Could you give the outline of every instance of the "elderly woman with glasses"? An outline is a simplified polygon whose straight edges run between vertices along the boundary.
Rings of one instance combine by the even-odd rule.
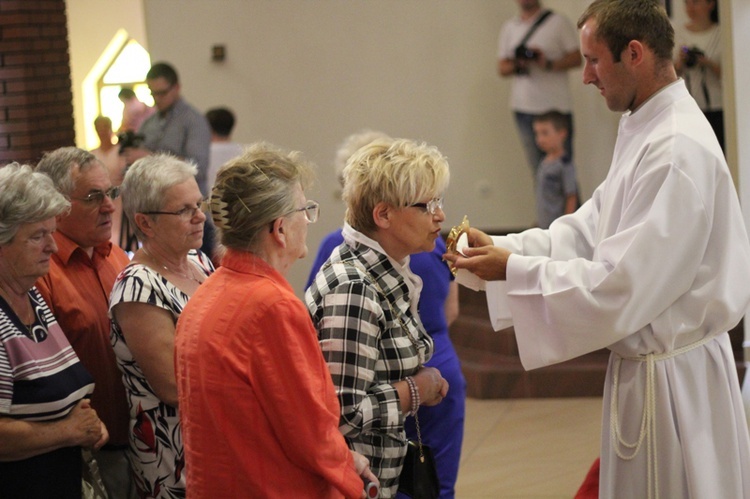
[[[211,214],[226,250],[221,267],[206,282],[185,309],[178,326],[175,348],[179,397],[188,465],[188,489],[193,497],[364,498],[363,476],[377,484],[364,457],[350,451],[338,429],[339,410],[333,384],[317,343],[317,337],[305,307],[285,278],[291,266],[307,254],[307,225],[317,220],[319,204],[306,199],[304,190],[312,179],[312,169],[294,153],[287,153],[262,143],[251,146],[244,154],[221,167],[211,194]]]
[[[53,235],[56,228],[56,217],[70,209],[70,203],[55,188],[50,178],[25,166],[10,164],[0,169],[0,497],[15,498],[81,497],[81,447],[98,449],[108,440],[108,432],[87,399],[93,391],[95,381],[82,365],[34,283],[48,272],[51,255],[58,250]]]
[[[433,251],[410,254],[409,268],[424,282],[418,305],[419,315],[426,332],[433,341],[433,356],[425,365],[437,368],[449,384],[450,389],[444,400],[438,405],[420,409],[419,416],[420,432],[418,436],[414,418],[407,418],[405,425],[407,438],[418,441],[420,434],[424,444],[429,445],[433,453],[439,482],[441,499],[452,499],[455,495],[455,485],[458,474],[464,430],[466,387],[459,358],[449,335],[449,327],[460,314],[458,286],[448,265],[442,258],[446,251],[446,243],[442,237],[437,237]],[[348,158],[361,148],[378,139],[392,139],[384,133],[371,130],[362,130],[347,137],[337,151],[334,163],[336,175],[342,188],[344,184],[343,173]],[[337,246],[344,242],[341,227],[325,236],[320,244],[305,287],[310,287],[319,270]]]
[[[201,246],[206,215],[202,211],[203,199],[195,179],[196,167],[175,157],[161,154],[142,158],[129,167],[122,184],[123,208],[142,245],[131,262],[119,275],[110,296],[111,340],[123,378],[130,406],[130,448],[129,459],[140,497],[185,497],[185,463],[178,411],[178,403],[174,369],[174,343],[175,325],[185,305],[213,269],[210,259],[198,250]]]
[[[380,498],[394,497],[407,448],[404,425],[407,415],[416,414],[420,405],[436,405],[447,395],[448,385],[436,368],[423,366],[433,353],[433,340],[426,334],[417,310],[423,281],[409,269],[409,255],[433,250],[445,217],[442,207],[442,194],[449,182],[449,168],[446,160],[435,148],[408,140],[382,139],[361,148],[350,157],[344,170],[343,198],[347,206],[343,235],[345,243],[335,249],[306,292],[305,299],[317,330],[324,357],[328,363],[341,406],[340,428],[351,448],[366,456],[382,486]]]

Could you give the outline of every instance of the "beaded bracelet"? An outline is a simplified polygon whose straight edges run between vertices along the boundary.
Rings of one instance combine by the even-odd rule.
[[[408,376],[404,379],[408,383],[411,399],[411,406],[410,411],[407,415],[416,415],[420,405],[420,399],[419,394],[416,383],[412,376]]]

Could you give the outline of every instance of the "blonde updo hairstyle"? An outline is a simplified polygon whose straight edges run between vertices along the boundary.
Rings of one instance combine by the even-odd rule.
[[[450,174],[447,160],[435,147],[405,139],[381,139],[370,143],[356,151],[349,159],[343,172],[344,178],[343,198],[346,204],[346,221],[355,229],[365,234],[373,233],[378,229],[373,218],[373,210],[378,203],[384,202],[394,207],[406,207],[425,199],[440,196],[448,186]]]
[[[269,231],[269,226],[277,219],[298,209],[294,188],[298,183],[304,191],[311,183],[314,177],[312,165],[303,160],[299,152],[287,152],[262,142],[251,145],[241,156],[227,162],[219,171],[211,195],[210,201],[212,218],[219,232],[219,241],[226,247],[244,251],[253,251],[259,242],[261,234]]]

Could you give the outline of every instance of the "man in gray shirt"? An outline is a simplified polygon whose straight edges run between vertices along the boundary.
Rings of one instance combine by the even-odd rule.
[[[144,137],[140,148],[126,148],[124,152],[128,164],[132,164],[135,160],[156,152],[166,152],[195,163],[198,169],[197,182],[204,196],[208,194],[208,186],[207,177],[211,136],[210,128],[204,115],[185,101],[180,94],[180,85],[177,73],[171,65],[161,62],[153,65],[146,76],[146,81],[153,97],[157,112],[151,115],[139,128],[138,133]]]
[[[137,133],[144,138],[140,147],[128,147],[123,151],[128,165],[141,158],[156,152],[169,153],[196,164],[198,172],[195,178],[204,197],[208,197],[210,186],[208,176],[211,134],[210,127],[204,115],[184,100],[180,94],[181,88],[176,70],[168,63],[161,62],[153,65],[146,75],[146,82],[152,94],[157,111],[144,121]],[[208,220],[204,227],[203,245],[201,250],[209,256],[213,256],[214,236],[213,226]]]

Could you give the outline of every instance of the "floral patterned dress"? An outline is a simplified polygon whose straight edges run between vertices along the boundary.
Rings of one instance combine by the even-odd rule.
[[[130,409],[129,460],[140,498],[185,498],[184,452],[178,410],[158,399],[148,382],[142,370],[133,357],[118,324],[112,317],[112,308],[121,303],[130,302],[144,303],[165,309],[172,314],[175,324],[190,297],[153,269],[140,264],[134,263],[127,266],[118,276],[110,296],[111,340],[119,367],[122,372]],[[187,256],[207,276],[215,270],[208,257],[199,251],[191,250]]]

